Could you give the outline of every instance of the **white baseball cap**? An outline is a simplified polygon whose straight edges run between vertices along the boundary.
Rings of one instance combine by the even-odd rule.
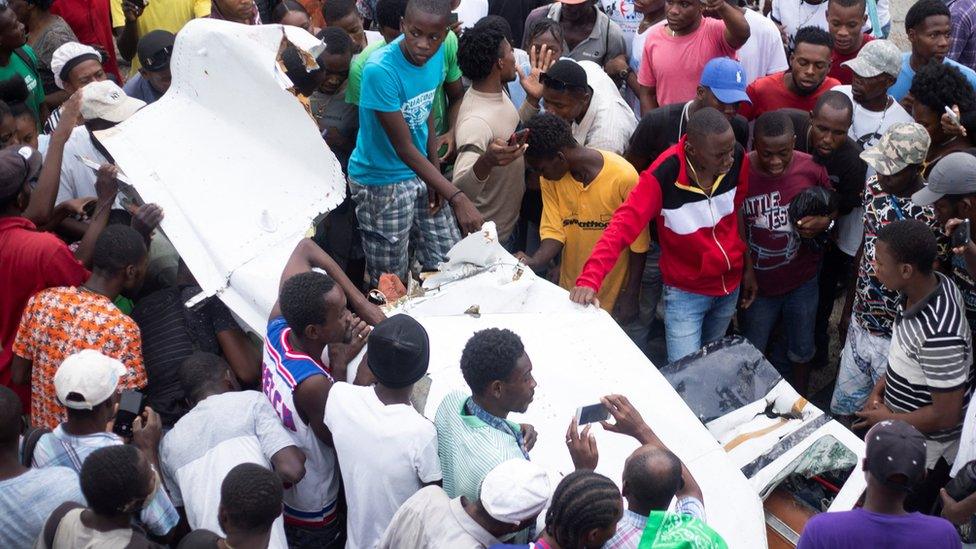
[[[50,65],[54,77],[55,83],[59,88],[64,89],[64,80],[73,68],[85,60],[95,60],[101,63],[101,55],[93,47],[76,42],[66,42],[60,46],[53,52]]]
[[[495,519],[508,524],[517,525],[538,515],[548,504],[551,494],[549,478],[546,472],[539,466],[525,459],[512,459],[498,465],[488,473],[482,482],[480,500],[486,511]]]
[[[110,80],[89,83],[84,88],[81,109],[82,116],[87,121],[95,119],[100,119],[117,123],[124,121],[147,104],[143,101],[127,96],[119,86]]]
[[[115,392],[120,378],[126,373],[126,368],[120,361],[106,356],[94,350],[88,349],[68,356],[59,367],[54,376],[53,381],[58,399],[65,407],[78,410],[90,410],[109,399]]]

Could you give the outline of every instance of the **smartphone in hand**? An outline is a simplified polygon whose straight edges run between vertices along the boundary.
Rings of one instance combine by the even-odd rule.
[[[131,438],[133,434],[132,427],[134,420],[143,412],[144,406],[144,396],[141,392],[134,390],[124,390],[121,394],[118,409],[113,426],[113,432],[118,435],[124,438]]]
[[[521,146],[525,144],[529,136],[530,130],[527,128],[514,132],[510,137],[508,143],[509,146]]]
[[[578,425],[582,425],[592,423],[609,420],[610,418],[610,411],[601,403],[590,405],[582,406],[577,409],[576,414],[576,420]]]
[[[951,247],[955,248],[967,245],[970,241],[970,237],[971,225],[969,219],[965,219],[958,225],[954,228],[951,234]]]

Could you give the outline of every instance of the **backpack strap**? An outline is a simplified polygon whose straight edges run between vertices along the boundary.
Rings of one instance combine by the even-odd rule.
[[[53,549],[55,537],[60,524],[68,512],[80,508],[84,508],[84,506],[75,502],[65,502],[54,510],[46,522],[42,532],[44,542],[46,549]]]
[[[33,456],[37,445],[41,437],[46,434],[51,432],[50,429],[39,427],[29,427],[23,436],[20,456],[22,465],[29,468],[32,467]]]
[[[23,47],[19,47],[12,52],[23,61],[34,73],[39,75],[37,64],[31,56],[27,54]]]

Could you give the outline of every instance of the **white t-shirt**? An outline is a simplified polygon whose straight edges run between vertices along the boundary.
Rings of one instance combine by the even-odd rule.
[[[452,12],[458,14],[458,19],[462,24],[462,29],[467,29],[472,27],[480,20],[488,15],[488,4],[487,0],[461,0],[458,8]]]
[[[263,394],[255,391],[242,391],[210,396],[199,403],[177,422],[160,442],[160,459],[165,482],[175,506],[184,506],[190,527],[194,529],[204,528],[224,536],[217,519],[221,485],[227,473],[236,466],[245,463],[255,463],[271,469],[270,458],[281,449],[294,445],[290,435]],[[281,516],[273,524],[270,547],[287,548]]]
[[[852,124],[849,131],[849,135],[863,150],[874,146],[893,124],[914,121],[912,117],[898,102],[891,99],[890,105],[883,112],[875,112],[866,109],[854,102],[854,112]],[[855,256],[863,238],[863,208],[855,208],[848,214],[838,219],[838,248],[849,256]],[[850,84],[832,88],[848,96],[853,101],[853,97]],[[865,177],[870,178],[875,174],[874,170],[869,166]]]
[[[632,53],[631,46],[644,15],[634,9],[634,0],[600,0],[602,10],[607,14],[611,21],[617,23],[623,33],[626,44],[628,48],[628,58]],[[636,50],[639,52],[643,50]]]
[[[825,0],[819,5],[808,4],[802,0],[774,0],[770,17],[784,26],[791,43],[798,29],[807,26],[815,26],[829,31],[826,16],[828,2]],[[888,0],[876,0],[879,23],[882,28],[891,22]],[[862,30],[867,33],[871,28],[870,16]]]
[[[84,158],[95,162],[101,165],[109,162],[102,153],[95,148],[88,131],[84,124],[74,128],[64,146],[59,188],[55,204],[59,204],[68,200],[85,197],[96,196],[95,184],[97,177],[96,171],[84,164],[80,158]],[[38,139],[38,148],[42,155],[46,156],[50,141],[50,135],[40,135]],[[112,207],[116,209],[121,209],[122,192]]]
[[[788,66],[785,52],[778,28],[771,20],[752,10],[746,8],[744,16],[750,28],[750,37],[744,45],[738,50],[738,57],[745,71],[748,84],[760,77],[787,70]]]
[[[637,120],[631,106],[623,99],[613,81],[606,73],[602,67],[591,61],[579,61],[578,63],[586,72],[588,84],[593,90],[590,106],[579,123],[573,121],[572,128],[573,134],[579,145],[613,152],[619,155],[623,154],[637,125]]]
[[[331,431],[345,488],[348,508],[346,547],[352,549],[368,549],[376,546],[399,507],[426,484],[442,480],[442,475],[437,450],[435,425],[406,404],[383,405],[372,387],[362,387],[339,382],[331,388],[325,411],[325,423]]]

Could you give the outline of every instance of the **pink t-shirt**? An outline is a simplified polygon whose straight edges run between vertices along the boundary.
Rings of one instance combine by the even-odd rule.
[[[664,105],[691,100],[696,96],[699,80],[704,67],[712,58],[725,56],[735,58],[736,51],[724,38],[725,25],[723,21],[704,17],[697,31],[687,35],[672,37],[666,25],[652,28],[645,42],[643,55],[638,74],[638,80],[641,85],[655,88],[658,105]]]

